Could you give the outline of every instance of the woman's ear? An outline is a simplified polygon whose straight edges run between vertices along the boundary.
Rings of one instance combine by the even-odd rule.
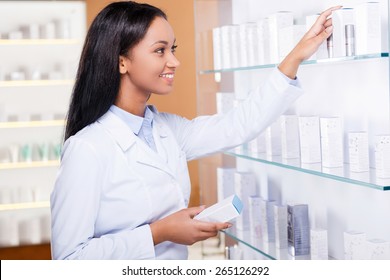
[[[120,74],[126,74],[128,70],[127,67],[126,58],[123,56],[119,56],[119,70]]]

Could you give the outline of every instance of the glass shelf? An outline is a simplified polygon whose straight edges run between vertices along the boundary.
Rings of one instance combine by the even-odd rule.
[[[378,53],[376,54],[372,54],[360,55],[344,57],[333,58],[314,60],[307,60],[301,63],[301,65],[310,65],[315,64],[330,63],[350,61],[354,61],[370,59],[389,57],[389,53]],[[219,73],[226,72],[242,71],[249,70],[264,69],[269,68],[273,68],[278,67],[279,63],[275,64],[269,64],[252,66],[244,67],[238,67],[225,69],[211,70],[202,70],[198,72],[201,74]]]
[[[290,255],[287,248],[281,249],[276,247],[274,242],[265,242],[260,238],[256,238],[250,235],[250,231],[243,231],[237,230],[234,226],[227,230],[221,231],[228,236],[241,243],[249,247],[262,255],[267,258],[273,260],[311,260],[311,255],[294,256]],[[329,259],[333,259],[331,256]]]
[[[339,181],[383,191],[390,191],[390,179],[377,178],[376,175],[375,169],[371,169],[367,172],[351,172],[349,164],[344,164],[344,167],[334,168],[327,168],[322,166],[321,163],[309,164],[301,163],[299,158],[297,159],[285,159],[280,156],[267,157],[266,153],[252,153],[244,149],[240,154],[233,151],[224,152],[225,154],[236,157],[244,158],[250,160],[276,166],[293,170]]]
[[[0,122],[0,129],[5,128],[18,128],[47,127],[62,127],[65,125],[65,121],[63,120],[53,120],[49,121],[38,121],[18,122]]]
[[[46,208],[50,207],[50,202],[48,201],[43,201],[39,202],[32,202],[20,203],[4,204],[0,204],[0,211],[17,210],[29,209]]]
[[[77,39],[22,39],[16,40],[4,39],[0,39],[0,46],[3,45],[7,46],[8,45],[76,45],[81,43],[81,40]]]
[[[19,81],[0,81],[0,87],[21,87],[40,86],[48,86],[67,85],[72,85],[74,84],[74,80],[23,80]]]
[[[15,169],[35,168],[46,167],[58,167],[59,165],[59,160],[53,160],[49,161],[41,161],[25,162],[5,163],[0,163],[0,170]]]

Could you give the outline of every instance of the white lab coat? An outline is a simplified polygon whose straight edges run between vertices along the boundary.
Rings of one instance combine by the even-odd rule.
[[[66,141],[63,150],[60,168],[51,197],[52,219],[52,257],[56,259],[187,259],[187,246],[166,241],[154,247],[149,224],[181,209],[187,207],[190,195],[190,184],[187,161],[237,146],[255,137],[268,126],[295,101],[302,91],[299,87],[290,85],[276,69],[261,88],[253,91],[248,99],[243,102],[235,109],[224,115],[202,116],[189,120],[172,114],[160,113],[151,106],[154,115],[153,132],[157,149],[157,153],[140,140],[121,119],[109,111],[96,122],[88,126]]]

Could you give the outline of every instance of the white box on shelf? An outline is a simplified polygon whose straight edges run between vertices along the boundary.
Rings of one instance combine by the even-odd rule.
[[[277,204],[273,205],[274,216],[275,236],[275,244],[276,248],[283,249],[287,248],[288,246],[288,236],[287,231],[288,223],[287,221],[288,217],[287,210],[287,206],[285,205],[275,205]]]
[[[243,23],[239,25],[239,66],[242,67],[246,67],[249,65],[248,58],[248,54],[246,51],[247,45],[248,45],[247,41],[246,28],[246,23]]]
[[[56,30],[55,23],[53,22],[48,22],[46,23],[41,25],[40,28],[41,39],[56,39]]]
[[[349,24],[355,24],[354,17],[354,9],[350,8],[342,8],[332,12],[333,38],[333,51],[335,57],[342,57],[346,56],[346,47],[345,30],[345,26]]]
[[[41,243],[41,223],[39,218],[32,218],[34,219],[22,220],[19,223],[19,238],[20,244],[37,244]]]
[[[366,258],[366,234],[362,232],[356,231],[346,231],[348,232],[344,232],[344,255],[346,260],[362,260]]]
[[[231,36],[229,37],[230,43],[230,56],[231,68],[235,68],[240,66],[240,60],[239,62],[240,56],[240,46],[239,37],[240,27],[237,25],[231,25],[229,35]]]
[[[222,68],[221,65],[221,58],[222,60],[221,53],[221,31],[220,27],[215,27],[217,28],[213,28],[212,32],[213,44],[213,62],[214,70],[218,70]]]
[[[321,162],[321,148],[320,131],[319,116],[303,116],[299,118],[299,129],[300,143],[301,163],[317,163]]]
[[[235,187],[234,188],[235,181],[234,183],[236,169],[234,168],[228,168],[218,167],[217,170],[217,189],[218,201],[221,201],[235,193],[234,191]]]
[[[327,230],[323,229],[311,229],[310,232],[310,249],[311,259],[316,260],[327,260],[328,258],[328,245]]]
[[[257,26],[257,41],[258,39],[256,46],[257,44],[258,63],[259,65],[263,65],[266,64],[265,59],[266,54],[265,47],[265,28],[264,30],[265,19],[262,19],[256,22]]]
[[[359,55],[377,53],[381,53],[382,48],[381,27],[381,17],[380,2],[366,2],[356,5],[355,9],[356,37],[356,54]]]
[[[375,136],[375,144],[374,148],[375,156],[375,160],[376,176],[379,178],[390,178],[390,135],[377,135],[379,136]]]
[[[223,25],[225,26],[221,26],[221,65],[222,69],[228,69],[232,67],[231,62],[231,54],[232,50],[231,41],[231,33],[230,35],[231,30],[231,26],[229,25]]]
[[[275,13],[268,16],[269,38],[269,45],[270,63],[278,63],[280,58],[279,53],[279,37],[280,29],[288,26],[292,26],[293,24],[293,13],[289,11],[282,11]]]
[[[308,209],[308,204],[288,204],[288,250],[290,255],[295,256],[306,255],[310,254],[310,229]]]
[[[260,64],[259,54],[259,50],[258,41],[259,43],[258,36],[258,27],[256,22],[250,22],[246,23],[246,31],[245,33],[247,38],[247,42],[246,49],[243,51],[246,51],[248,55],[248,66],[255,66]]]
[[[275,240],[275,231],[274,214],[274,210],[273,208],[276,202],[274,201],[264,200],[264,199],[260,201],[260,209],[261,219],[260,224],[261,222],[262,237],[264,242],[274,242]]]
[[[266,151],[268,157],[277,156],[281,155],[281,127],[280,118],[279,118],[272,124],[267,128],[265,132],[266,142]]]
[[[297,115],[282,115],[280,118],[281,127],[282,157],[285,158],[299,158],[300,156],[299,130],[299,123]]]
[[[217,92],[216,95],[216,101],[217,113],[220,114],[225,114],[234,108],[234,104],[235,96],[234,92]]]
[[[193,218],[201,221],[214,222],[227,222],[239,216],[243,209],[243,205],[241,201],[237,195],[231,195],[225,199],[205,209]]]
[[[38,24],[32,23],[32,24],[21,26],[21,31],[23,34],[23,38],[30,39],[40,39],[40,29]]]
[[[235,172],[235,192],[241,199],[244,206],[242,213],[236,221],[236,225],[237,229],[242,230],[249,230],[249,197],[257,195],[256,183],[254,174],[250,172]]]
[[[321,147],[322,165],[325,167],[331,167],[329,168],[338,167],[342,167],[344,162],[343,157],[343,133],[342,129],[341,118],[337,117],[332,117],[328,118],[320,118],[321,136]]]
[[[367,251],[367,259],[372,260],[389,260],[390,258],[390,242],[380,239],[371,239],[366,241]]]
[[[261,200],[262,200],[260,196],[251,196],[248,198],[249,206],[249,215],[250,233],[251,237],[256,238],[261,238],[262,236],[261,213]]]
[[[289,26],[281,28],[279,32],[279,61],[282,61],[291,51],[304,35],[306,31],[306,25],[291,25],[293,26]]]
[[[368,136],[367,132],[349,132],[348,135],[349,160],[350,166],[350,171],[355,172],[369,172],[369,151]]]

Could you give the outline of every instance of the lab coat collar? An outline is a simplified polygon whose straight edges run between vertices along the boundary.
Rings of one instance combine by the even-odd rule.
[[[109,110],[106,114],[101,117],[98,121],[104,128],[113,138],[115,142],[119,145],[123,152],[125,152],[131,147],[139,141],[140,141],[129,128],[120,118],[110,111]],[[174,174],[167,165],[167,162],[164,162],[160,156],[156,153],[147,147],[146,143],[138,143],[141,147],[137,153],[137,162],[151,166],[162,170],[169,174],[169,175],[174,176]],[[160,139],[154,139],[159,142],[161,138],[165,140],[169,138],[167,133],[166,128],[159,120],[154,123],[158,126],[156,130]],[[157,111],[153,111],[154,114]],[[159,118],[154,118],[155,120]]]

